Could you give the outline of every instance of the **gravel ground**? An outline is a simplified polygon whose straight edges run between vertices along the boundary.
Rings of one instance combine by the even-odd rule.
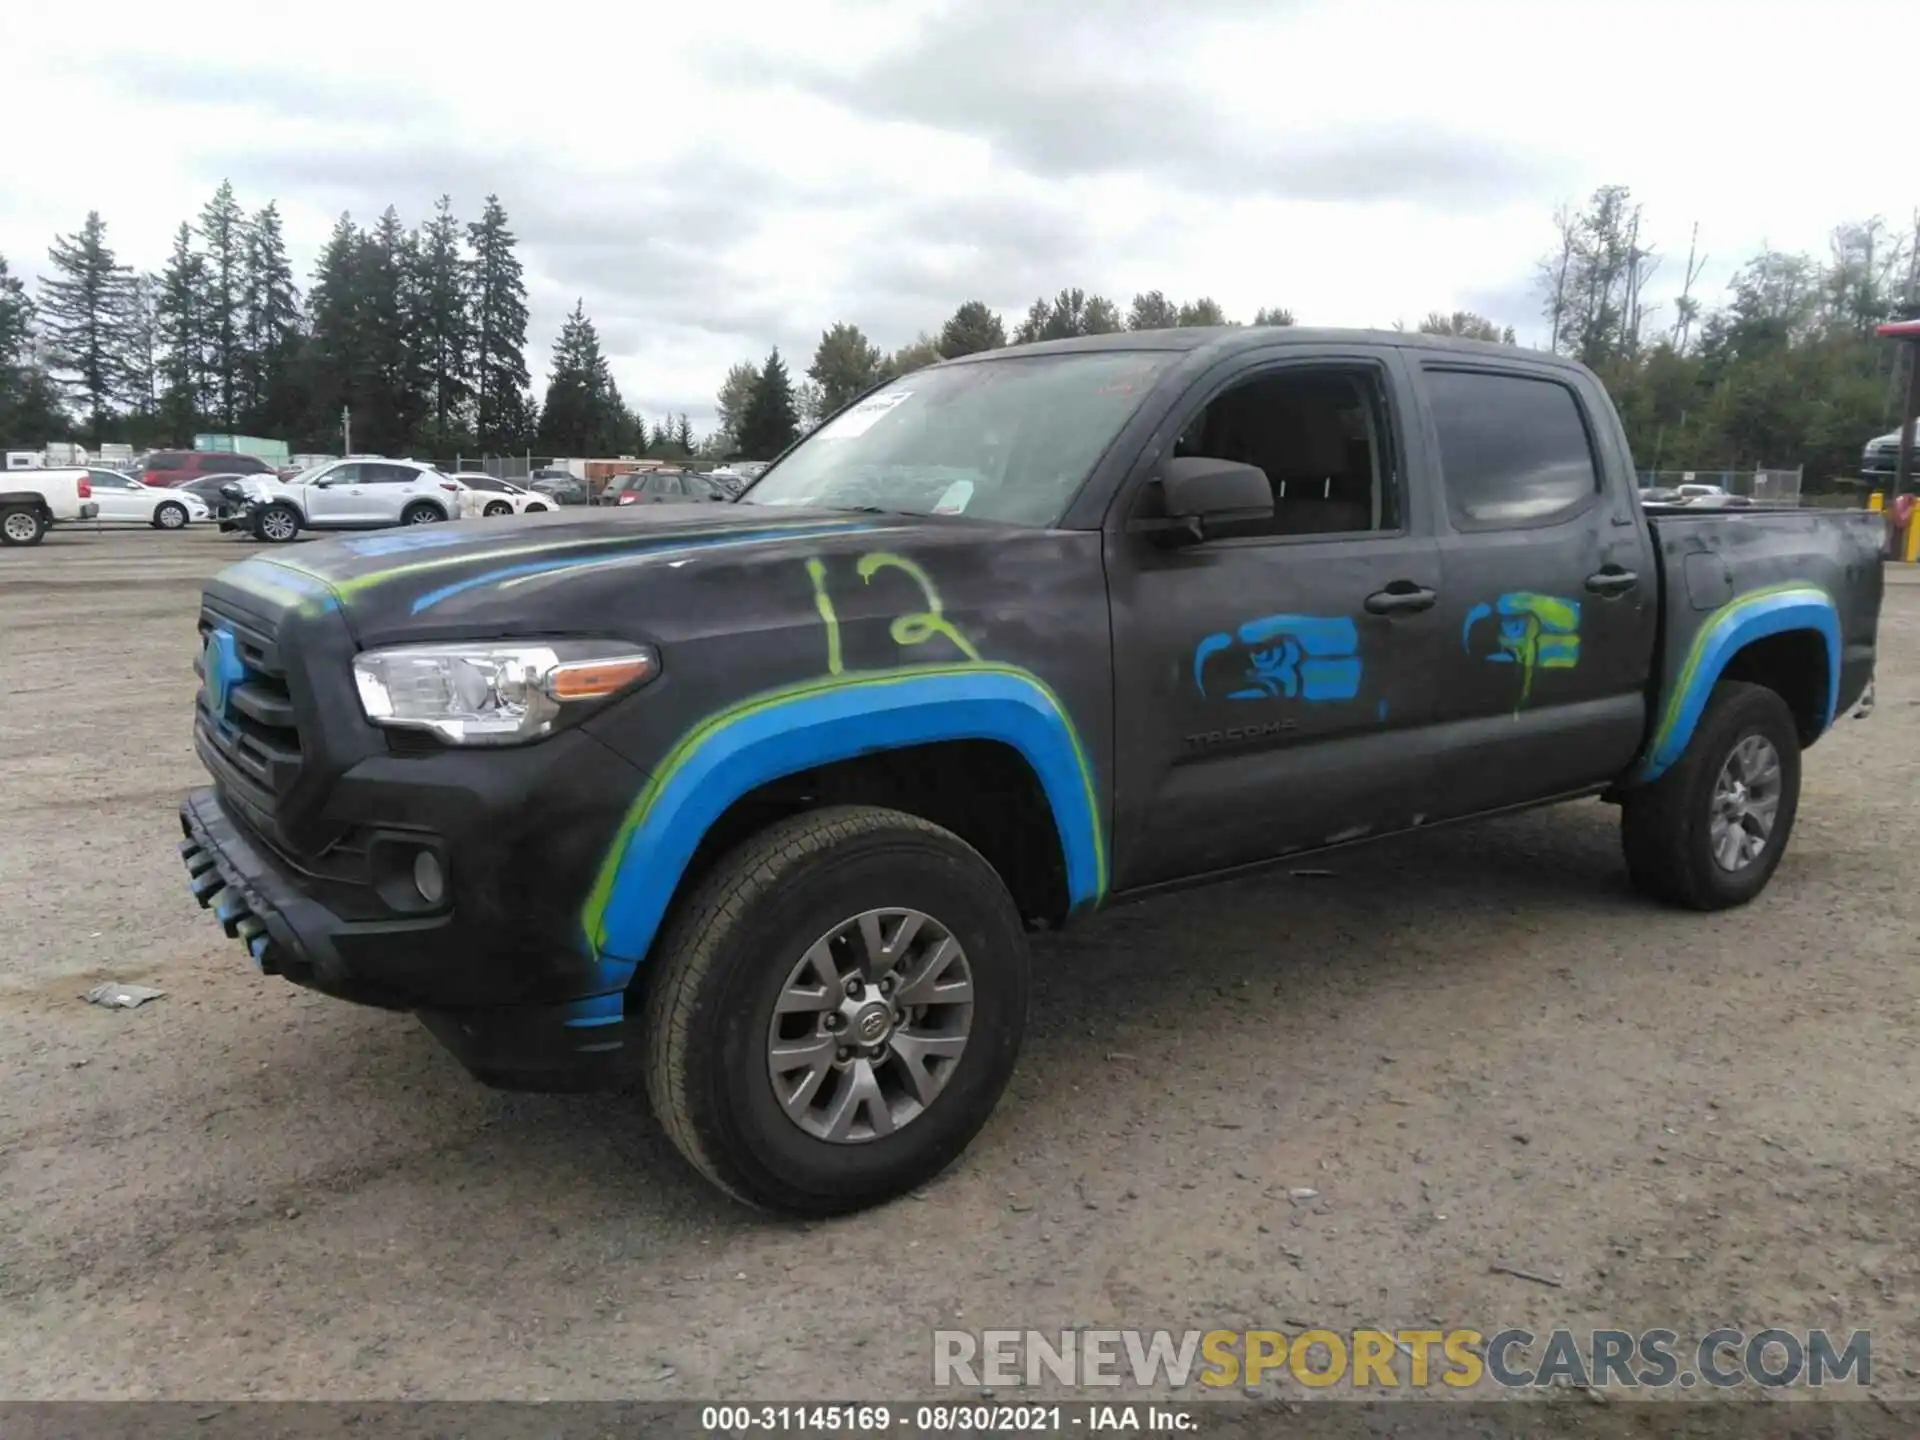
[[[1842,725],[1810,755],[1797,835],[1769,892],[1749,909],[1709,918],[1644,904],[1628,892],[1611,809],[1581,804],[1332,855],[1327,879],[1285,873],[1119,910],[1042,944],[1031,1038],[1011,1091],[967,1158],[913,1200],[831,1224],[773,1222],[733,1207],[684,1168],[635,1095],[565,1098],[497,1095],[472,1082],[410,1018],[352,1008],[259,976],[186,896],[173,806],[202,777],[187,736],[197,581],[249,545],[212,535],[64,533],[0,567],[0,1361],[5,1397],[873,1397],[927,1392],[933,1327],[1529,1326],[1872,1328],[1877,1389],[1919,1396],[1920,894],[1912,880],[1920,844],[1920,584],[1889,583],[1876,717]],[[165,987],[164,1000],[118,1014],[82,1003],[81,992],[107,978]],[[1492,1271],[1497,1263],[1560,1282],[1556,1288]]]

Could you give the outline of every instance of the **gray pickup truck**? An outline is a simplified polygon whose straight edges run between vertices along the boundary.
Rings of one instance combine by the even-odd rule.
[[[580,1088],[615,1083],[638,1062],[665,1130],[704,1175],[749,1202],[814,1215],[868,1205],[924,1182],[967,1147],[1013,1072],[1029,1001],[1026,935],[1100,907],[1339,845],[1587,795],[1621,806],[1626,872],[1646,894],[1703,910],[1749,902],[1767,885],[1794,825],[1804,751],[1870,696],[1882,585],[1880,516],[1809,510],[1694,511],[1641,506],[1620,421],[1589,371],[1533,351],[1395,334],[1221,328],[1125,334],[993,351],[912,373],[871,392],[804,439],[731,504],[636,506],[333,540],[243,560],[208,582],[200,615],[196,747],[213,780],[180,809],[190,889],[265,972],[347,999],[416,1012],[479,1078],[505,1087]]]

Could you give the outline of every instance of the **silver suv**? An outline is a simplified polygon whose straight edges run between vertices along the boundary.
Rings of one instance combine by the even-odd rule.
[[[293,540],[303,528],[317,531],[366,529],[440,522],[458,518],[461,512],[461,486],[429,465],[412,461],[352,457],[320,464],[284,481],[269,477],[250,477],[233,484],[246,507],[245,525],[261,540],[282,543]]]

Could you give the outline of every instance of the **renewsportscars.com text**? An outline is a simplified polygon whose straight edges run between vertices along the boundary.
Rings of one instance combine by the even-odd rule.
[[[1254,1386],[1284,1375],[1311,1389],[1341,1386],[1368,1391],[1441,1385],[1458,1391],[1484,1385],[1509,1390],[1560,1386],[1666,1389],[1872,1385],[1871,1333],[1770,1328],[1752,1332],[1719,1328],[1690,1343],[1670,1329],[1531,1332],[1523,1329],[1357,1329],[1162,1331],[1123,1330],[934,1332],[933,1383],[942,1387],[1040,1386],[1161,1388]]]

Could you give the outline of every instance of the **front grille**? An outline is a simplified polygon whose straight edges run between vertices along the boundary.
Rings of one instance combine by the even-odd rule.
[[[270,819],[300,776],[303,759],[302,739],[284,665],[272,634],[256,621],[243,620],[206,605],[199,618],[200,650],[193,666],[202,683],[196,699],[196,737],[217,778],[257,821]],[[228,682],[224,706],[207,684],[208,646],[217,631],[231,636],[231,658],[239,663],[238,678]]]

